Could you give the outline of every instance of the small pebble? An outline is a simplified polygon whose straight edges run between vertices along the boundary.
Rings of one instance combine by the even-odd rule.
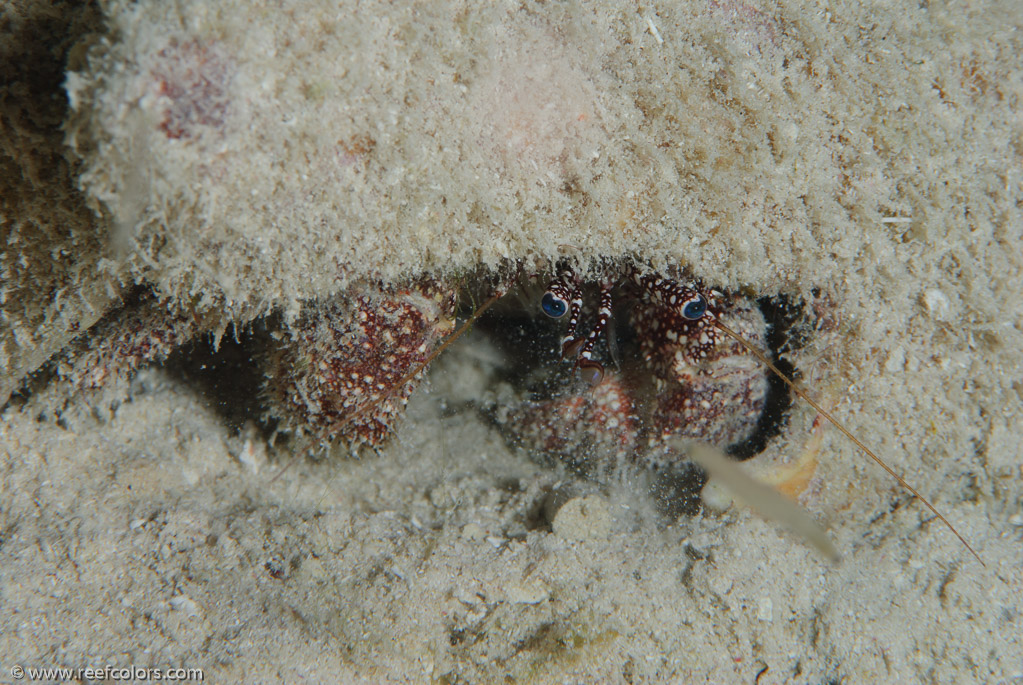
[[[758,602],[758,609],[757,616],[760,621],[767,622],[773,622],[773,603],[770,597],[763,597]]]
[[[600,495],[587,495],[587,496],[571,498],[558,507],[552,521],[552,528],[554,533],[567,540],[580,540],[606,538],[611,530],[612,518],[607,500]]]
[[[544,582],[537,580],[509,585],[506,589],[508,600],[513,603],[524,604],[537,604],[549,598],[549,590]]]

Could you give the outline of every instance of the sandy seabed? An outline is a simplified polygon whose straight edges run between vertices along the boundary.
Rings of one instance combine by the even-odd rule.
[[[946,514],[985,560],[982,568],[956,539],[834,430],[813,431],[814,411],[797,403],[784,433],[755,460],[763,471],[813,449],[820,466],[801,503],[828,528],[843,557],[834,565],[738,505],[665,526],[637,483],[595,487],[547,521],[536,512],[562,475],[511,449],[488,421],[462,403],[491,391],[481,339],[466,340],[440,359],[391,440],[373,457],[296,462],[252,425],[234,428],[195,383],[159,367],[67,406],[44,391],[5,407],[0,433],[0,680],[18,666],[201,666],[209,682],[1023,682],[1023,494],[1021,464],[1021,233],[1020,10],[1011,2],[967,10],[952,6],[767,3],[685,3],[648,10],[453,7],[424,16],[384,7],[340,29],[334,4],[308,1],[276,15],[271,2],[245,14],[237,3],[104,3],[107,23],[69,55],[68,159],[58,179],[18,172],[36,187],[4,186],[4,393],[119,297],[124,284],[142,280],[167,297],[244,322],[273,308],[287,316],[367,275],[453,271],[512,258],[539,265],[566,255],[636,257],[654,266],[684,263],[715,284],[828,302],[835,327],[792,356],[828,405]],[[153,65],[154,54],[232,72],[210,97],[239,93],[233,109],[166,109],[164,84],[192,73]],[[304,44],[374,56],[338,71],[330,54]],[[13,133],[3,161],[29,169]],[[35,238],[34,228],[67,224],[69,233]]]
[[[988,564],[985,570],[947,532],[897,492],[889,509],[876,514],[830,474],[861,469],[861,465],[824,463],[823,495],[811,499],[810,510],[827,522],[844,558],[834,566],[821,560],[804,544],[740,508],[664,526],[641,488],[625,483],[564,506],[550,526],[535,522],[536,510],[559,476],[516,453],[475,413],[443,414],[443,381],[418,395],[393,442],[375,458],[298,463],[280,475],[260,433],[233,434],[190,386],[158,370],[137,378],[128,399],[107,415],[67,416],[60,426],[26,408],[4,413],[3,626],[0,650],[10,664],[201,666],[212,682],[423,682],[485,682],[504,677],[527,682],[750,682],[763,671],[760,682],[1015,682],[1020,668],[1018,513],[1008,521],[990,513],[981,500],[944,507]],[[453,361],[433,374],[454,374]]]

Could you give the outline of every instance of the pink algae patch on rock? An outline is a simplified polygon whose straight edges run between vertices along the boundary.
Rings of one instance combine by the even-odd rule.
[[[528,175],[543,183],[546,179],[557,180],[564,175],[567,161],[573,157],[585,159],[594,156],[603,136],[598,91],[589,75],[579,65],[581,60],[549,34],[541,32],[533,36],[524,36],[504,44],[473,85],[470,103],[481,146],[502,164],[502,176]]]
[[[151,73],[155,94],[159,99],[162,116],[159,127],[170,140],[195,137],[201,128],[222,129],[227,119],[231,105],[229,88],[233,73],[229,66],[229,62],[216,46],[195,40],[180,42],[175,39],[158,53],[159,61]]]

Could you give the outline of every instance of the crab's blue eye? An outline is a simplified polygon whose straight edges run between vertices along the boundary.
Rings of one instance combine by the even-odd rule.
[[[682,310],[682,316],[687,319],[694,320],[701,318],[707,312],[707,303],[705,299],[702,295],[698,295],[686,303]]]
[[[543,295],[541,302],[541,307],[544,313],[549,317],[557,319],[563,317],[568,310],[568,302],[549,291]]]

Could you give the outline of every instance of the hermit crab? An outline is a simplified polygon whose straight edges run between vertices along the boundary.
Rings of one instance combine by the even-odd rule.
[[[744,295],[708,287],[682,269],[660,274],[628,260],[603,261],[595,269],[598,293],[596,308],[586,304],[586,284],[570,263],[558,264],[537,303],[545,319],[566,322],[556,345],[561,357],[572,362],[570,376],[543,374],[542,390],[501,408],[499,424],[514,442],[536,455],[599,478],[627,466],[669,470],[687,466],[690,454],[678,448],[691,442],[749,457],[780,427],[779,416],[788,405],[788,390],[803,398],[891,474],[960,536],[931,504],[834,419],[781,369],[769,342],[771,332],[762,304]],[[463,325],[456,331],[458,280],[424,277],[398,285],[379,282],[352,288],[341,296],[309,304],[294,323],[268,317],[255,341],[266,418],[280,429],[295,435],[304,448],[380,446],[388,439],[432,360],[521,279],[522,268],[510,266],[501,276],[481,278],[475,286],[489,289],[489,299],[467,312]],[[202,318],[142,292],[127,306],[111,314],[55,357],[47,367],[64,397],[73,397],[129,377],[144,364],[158,362],[210,329]],[[627,344],[620,348],[614,320],[627,319]],[[534,381],[543,364],[541,359],[524,375]],[[591,313],[595,321],[584,334],[583,318]],[[604,349],[611,361],[601,361],[597,349]]]
[[[664,458],[662,447],[669,436],[679,436],[728,448],[749,440],[757,429],[767,405],[770,384],[766,369],[738,342],[711,325],[711,316],[725,321],[758,348],[767,350],[768,325],[756,301],[707,288],[690,278],[643,272],[631,263],[608,264],[600,270],[599,301],[591,329],[584,335],[579,321],[585,308],[584,285],[572,267],[563,265],[540,299],[540,308],[548,319],[567,321],[559,344],[561,356],[572,361],[583,383],[566,382],[538,393],[549,398],[525,402],[511,422],[528,443],[577,464],[602,464],[602,470],[624,461],[655,464]],[[611,371],[595,358],[595,350],[605,336],[609,356],[618,369]],[[623,356],[617,345],[622,323],[627,324],[628,350]],[[611,326],[615,318],[624,320],[617,326]]]

